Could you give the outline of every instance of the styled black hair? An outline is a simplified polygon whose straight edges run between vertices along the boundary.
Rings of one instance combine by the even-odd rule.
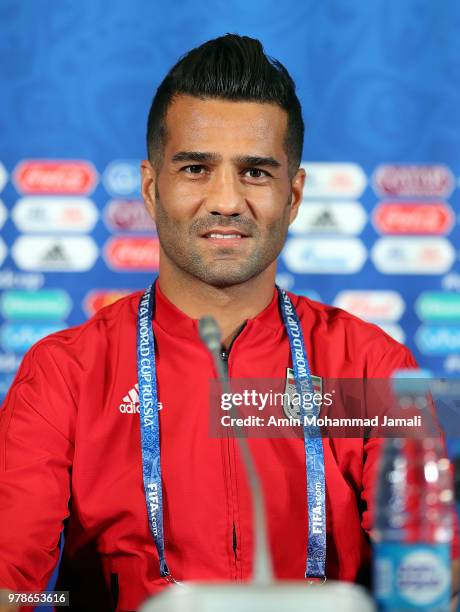
[[[259,40],[234,34],[227,35],[211,40],[192,50],[180,59],[167,75],[158,88],[149,111],[147,130],[147,145],[148,157],[152,163],[161,160],[166,139],[166,124],[165,120],[168,107],[176,95],[187,94],[203,99],[216,98],[237,101],[251,101],[276,104],[288,113],[288,123],[285,146],[288,155],[290,174],[294,174],[300,163],[303,149],[304,127],[300,104],[295,92],[295,84],[285,67],[278,61],[266,55]]]

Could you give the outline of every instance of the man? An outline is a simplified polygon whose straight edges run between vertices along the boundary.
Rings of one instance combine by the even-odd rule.
[[[0,415],[0,586],[14,590],[43,590],[57,561],[60,533],[64,526],[65,542],[57,588],[70,591],[71,610],[135,610],[144,599],[166,587],[171,580],[248,581],[253,570],[253,534],[250,490],[235,438],[209,436],[209,381],[217,376],[211,356],[199,338],[198,318],[213,315],[223,334],[223,355],[231,378],[286,379],[287,369],[298,366],[283,319],[283,303],[275,288],[276,260],[302,199],[305,171],[299,168],[303,143],[303,121],[293,82],[282,65],[266,57],[258,41],[229,34],[191,51],[170,71],[155,95],[148,121],[148,160],[142,162],[142,194],[156,224],[160,242],[160,274],[152,294],[155,364],[148,339],[148,296],[136,293],[100,311],[84,325],[49,336],[34,346],[25,358]],[[380,440],[325,439],[314,449],[325,468],[325,574],[332,579],[366,582],[370,564],[371,507]],[[293,309],[299,318],[311,374],[324,378],[388,377],[395,369],[417,365],[408,351],[376,327],[336,309],[291,294]],[[305,447],[303,439],[249,439],[249,447],[263,485],[268,523],[268,537],[276,576],[281,579],[304,579],[312,537],[305,482]],[[161,452],[154,448],[155,379],[160,409]],[[311,571],[320,578],[324,556],[319,548],[318,565]],[[139,383],[141,406],[122,398],[135,395]]]

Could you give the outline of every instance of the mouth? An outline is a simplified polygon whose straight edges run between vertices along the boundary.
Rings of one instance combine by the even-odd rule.
[[[229,246],[237,243],[249,237],[248,235],[243,232],[234,228],[213,228],[215,229],[208,230],[200,236],[201,237],[216,244],[224,244]]]

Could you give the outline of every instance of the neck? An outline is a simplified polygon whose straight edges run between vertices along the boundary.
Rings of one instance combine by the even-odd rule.
[[[160,262],[159,284],[162,292],[174,305],[191,318],[197,319],[209,315],[215,318],[221,331],[224,346],[228,348],[244,322],[260,313],[272,301],[275,282],[276,264],[275,262],[259,275],[242,284],[223,288],[214,287],[184,273],[176,271],[166,270],[170,266],[162,266]]]

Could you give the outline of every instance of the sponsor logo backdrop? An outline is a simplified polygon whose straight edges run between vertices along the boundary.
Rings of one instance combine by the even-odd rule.
[[[377,324],[410,347],[423,367],[460,373],[460,238],[459,215],[460,137],[459,102],[460,4],[455,0],[436,3],[374,1],[322,2],[303,0],[257,2],[206,0],[200,3],[136,0],[128,12],[126,2],[114,1],[108,5],[90,0],[49,6],[44,0],[28,3],[4,0],[0,8],[2,31],[0,47],[9,60],[0,71],[0,234],[0,401],[5,394],[26,349],[46,333],[80,323],[103,306],[150,283],[158,267],[158,238],[141,201],[139,164],[145,153],[145,123],[151,99],[162,77],[179,56],[202,41],[229,31],[260,37],[268,53],[284,62],[296,80],[307,127],[303,162],[308,178],[303,207],[291,230],[279,264],[278,282],[289,290],[342,307]]]

